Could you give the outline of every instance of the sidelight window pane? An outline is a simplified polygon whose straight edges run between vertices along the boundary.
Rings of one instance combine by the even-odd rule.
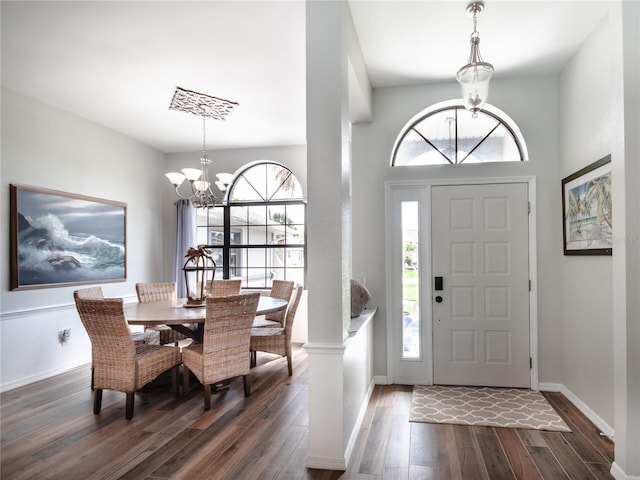
[[[418,234],[419,216],[418,201],[402,201],[402,207],[402,270],[402,297],[403,301],[402,322],[402,340],[403,344],[402,353],[402,359],[419,359],[421,349],[420,340],[420,315],[419,300],[420,296],[419,273],[419,239]]]

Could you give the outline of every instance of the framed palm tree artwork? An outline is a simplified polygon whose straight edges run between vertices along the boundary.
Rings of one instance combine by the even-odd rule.
[[[612,209],[611,186],[611,155],[607,156],[564,178],[562,182],[563,229],[564,255],[612,255]]]

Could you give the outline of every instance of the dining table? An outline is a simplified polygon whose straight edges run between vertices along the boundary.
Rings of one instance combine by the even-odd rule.
[[[124,313],[126,321],[131,325],[145,325],[149,326],[166,325],[192,339],[196,342],[201,342],[206,314],[206,304],[195,306],[189,305],[184,297],[173,300],[143,303],[129,303],[124,305]],[[286,309],[289,301],[261,294],[256,312],[256,317]],[[264,326],[265,320],[255,320],[259,326]],[[194,324],[197,328],[191,328],[188,324]]]

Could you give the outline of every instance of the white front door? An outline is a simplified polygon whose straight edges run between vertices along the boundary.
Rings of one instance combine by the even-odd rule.
[[[432,276],[433,384],[513,387],[530,388],[530,355],[528,207],[528,185],[525,183],[433,186],[431,204]]]

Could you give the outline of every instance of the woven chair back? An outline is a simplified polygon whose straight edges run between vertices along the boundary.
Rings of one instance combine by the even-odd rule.
[[[249,374],[250,364],[249,352],[251,328],[255,317],[259,299],[259,293],[255,292],[241,295],[218,297],[207,296],[206,315],[204,328],[203,345],[204,365],[205,377],[226,378]],[[209,383],[206,378],[205,382]]]
[[[93,366],[95,370],[95,389],[105,388],[124,391],[133,391],[135,384],[135,373],[136,349],[127,323],[124,315],[123,302],[122,298],[92,299],[76,298],[76,307],[83,325],[90,339],[92,347]]]
[[[278,279],[272,281],[272,287],[269,295],[272,297],[290,301],[293,291],[295,285],[293,281],[277,280]],[[277,321],[283,324],[285,317],[285,310],[275,312],[265,315],[265,319]]]
[[[287,310],[285,320],[285,324],[284,329],[287,340],[290,342],[292,332],[292,328],[297,310],[302,296],[303,291],[303,287],[300,285],[295,289],[293,298],[290,303]]]
[[[91,287],[87,288],[74,291],[73,296],[74,294],[74,299],[80,298],[85,299],[103,299],[104,297],[103,292],[101,287]]]
[[[208,294],[217,297],[222,296],[237,295],[241,293],[241,287],[242,279],[215,279],[207,285],[207,290]]]
[[[137,295],[139,303],[150,303],[177,299],[177,290],[175,282],[142,282],[135,285]],[[161,344],[174,344],[186,338],[186,336],[179,332],[174,330],[167,326],[161,325],[156,326],[145,326],[145,331],[158,331],[158,342]]]
[[[177,297],[176,288],[176,282],[147,282],[145,283],[136,283],[135,287],[139,303],[149,303],[175,299]]]

